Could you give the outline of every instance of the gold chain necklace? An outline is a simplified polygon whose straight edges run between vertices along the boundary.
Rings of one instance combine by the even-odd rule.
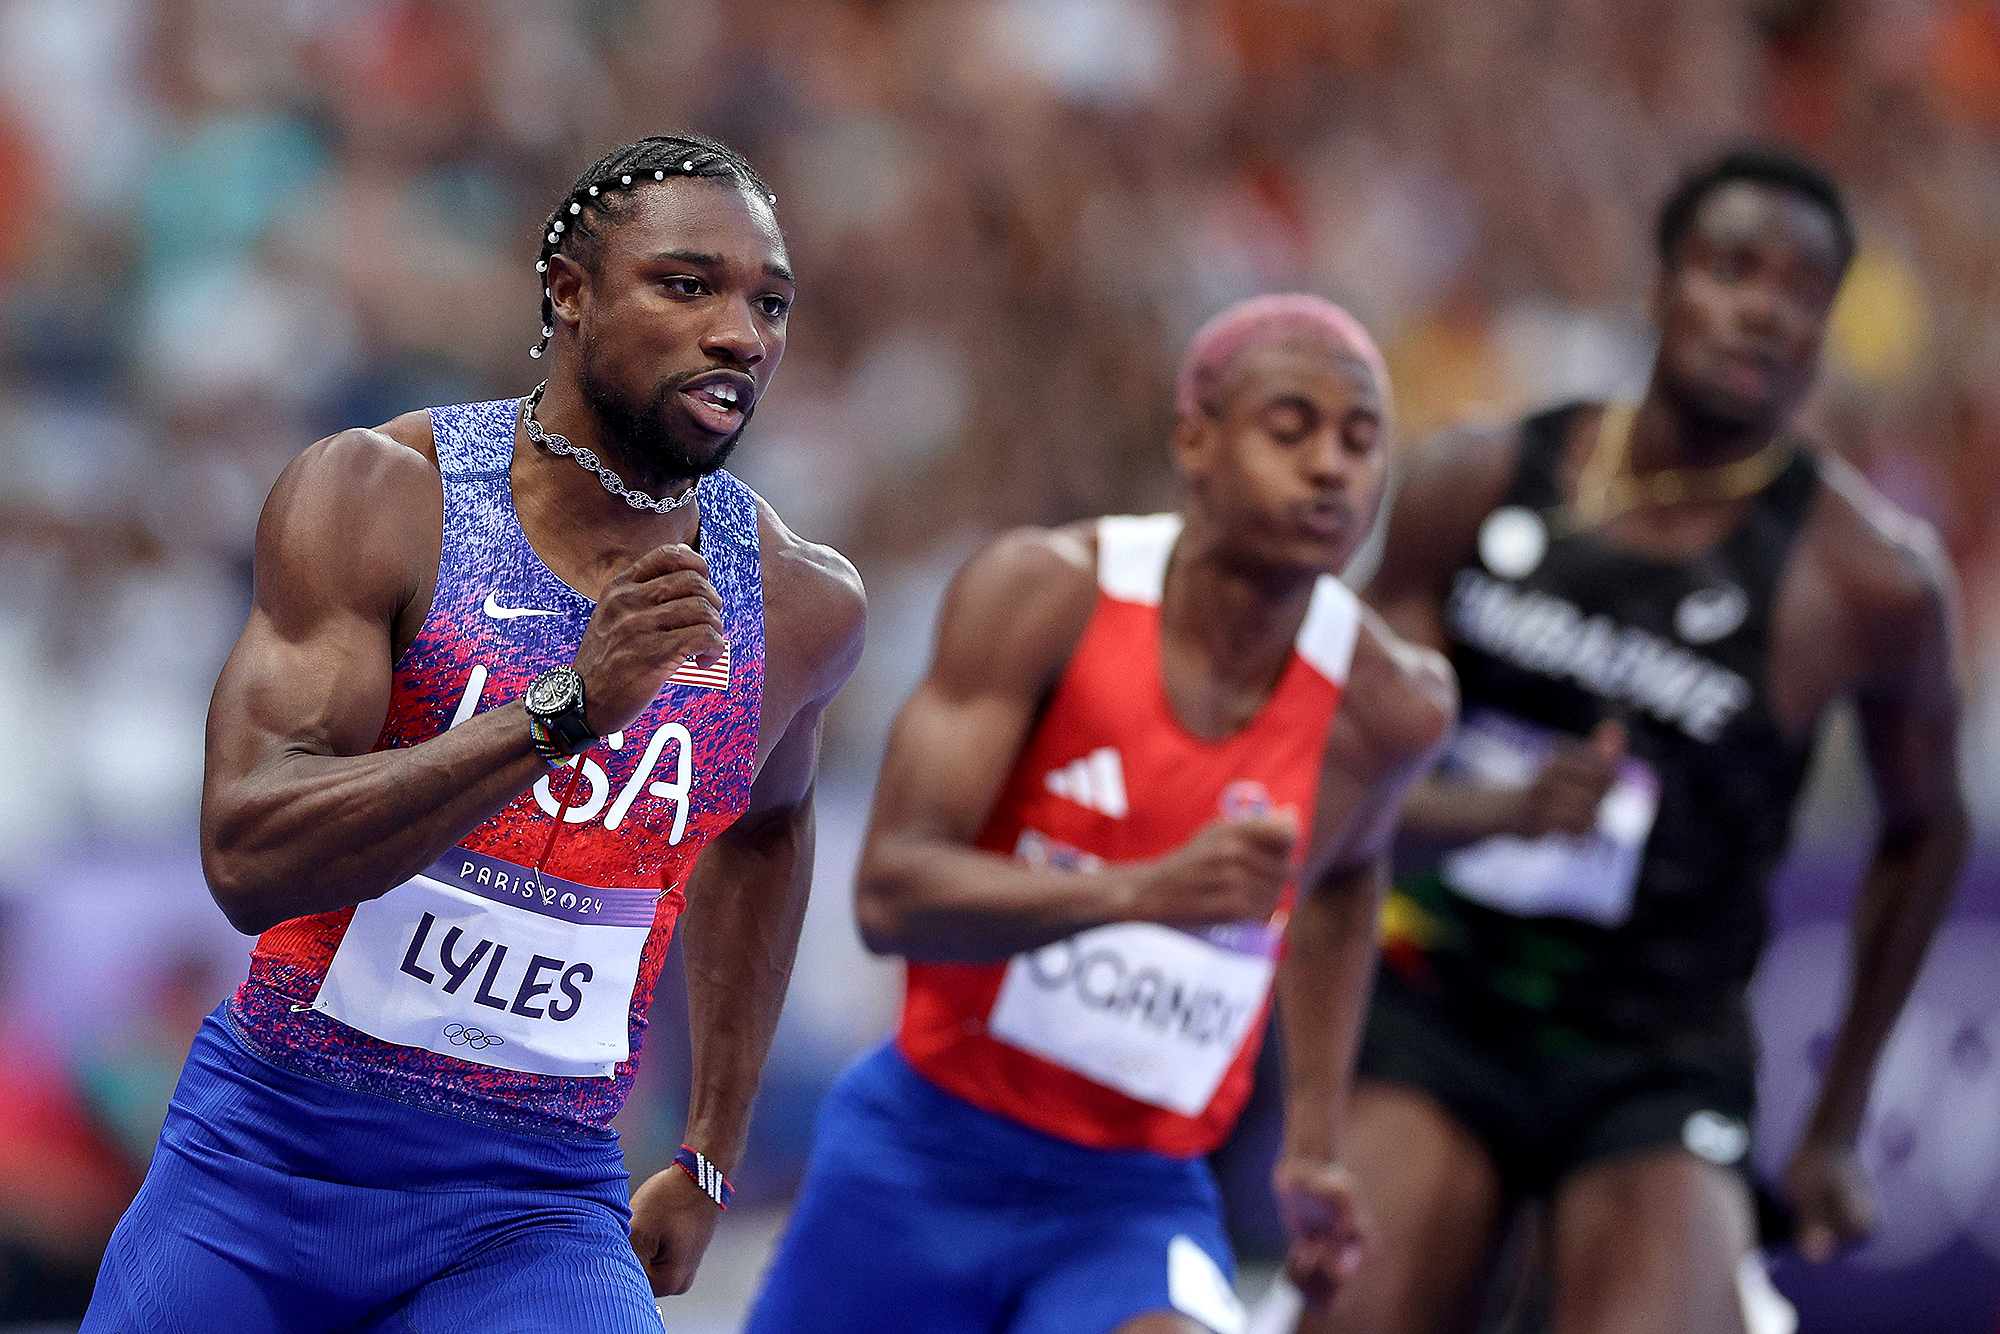
[[[1641,476],[1628,472],[1632,433],[1637,406],[1620,402],[1605,405],[1591,453],[1579,473],[1572,508],[1582,526],[1594,526],[1644,504],[1661,505],[1726,502],[1754,495],[1772,483],[1790,463],[1798,448],[1789,436],[1781,434],[1755,453],[1729,463],[1711,466],[1666,469]]]

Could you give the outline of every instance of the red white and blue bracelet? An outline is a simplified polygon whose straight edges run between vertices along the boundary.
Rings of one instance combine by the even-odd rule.
[[[687,1145],[683,1144],[673,1160],[719,1208],[726,1211],[735,1191],[717,1167],[701,1153]]]

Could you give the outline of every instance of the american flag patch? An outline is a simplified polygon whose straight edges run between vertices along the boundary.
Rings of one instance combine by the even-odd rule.
[[[684,661],[680,667],[667,678],[667,685],[683,685],[709,689],[725,690],[729,687],[731,660],[729,645],[725,639],[722,655],[714,665],[704,668],[697,665],[691,658]]]

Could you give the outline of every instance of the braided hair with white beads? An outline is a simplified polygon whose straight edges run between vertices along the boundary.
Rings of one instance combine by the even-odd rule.
[[[634,190],[673,177],[732,178],[774,206],[777,198],[754,169],[738,152],[719,142],[689,133],[647,137],[609,152],[592,164],[551,212],[544,226],[536,270],[541,282],[541,338],[529,355],[540,358],[554,336],[555,320],[548,274],[552,257],[560,253],[594,272],[604,231],[623,220],[632,207]]]

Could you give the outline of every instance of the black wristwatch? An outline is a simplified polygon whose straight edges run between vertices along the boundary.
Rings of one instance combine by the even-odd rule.
[[[531,682],[523,697],[523,703],[530,716],[531,740],[537,752],[551,764],[561,764],[593,745],[599,739],[590,730],[585,719],[585,702],[582,676],[571,666],[559,666],[544,671]]]

